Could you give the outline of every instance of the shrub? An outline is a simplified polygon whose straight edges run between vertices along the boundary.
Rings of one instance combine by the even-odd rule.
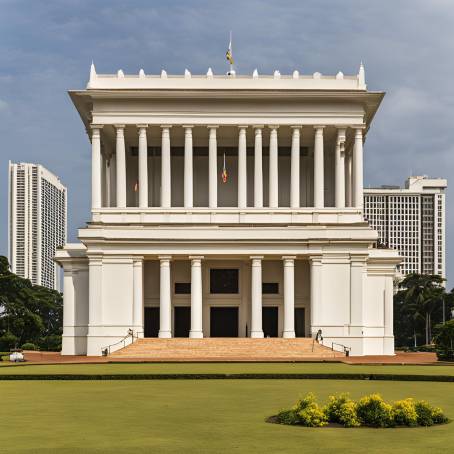
[[[15,347],[18,341],[18,339],[15,335],[8,331],[7,330],[0,338],[0,350],[7,351]]]
[[[435,424],[439,424],[446,423],[448,420],[446,416],[442,412],[441,408],[436,407],[432,407],[428,402],[424,401],[417,401],[415,404],[415,408],[417,415],[417,423],[422,426],[431,426]]]
[[[293,410],[284,410],[280,412],[279,412],[277,416],[277,421],[282,424],[290,425],[294,425],[299,424],[299,419],[295,411]]]
[[[394,419],[395,424],[397,425],[416,426],[418,423],[417,418],[417,414],[415,406],[415,401],[411,398],[406,399],[394,402],[392,408]]]
[[[319,406],[315,400],[315,394],[309,393],[300,399],[297,403],[292,410],[296,413],[299,423],[307,427],[321,427],[327,424],[327,420],[326,416],[324,412]]]
[[[40,349],[34,344],[29,342],[26,343],[25,343],[20,347],[24,350],[31,350],[35,351]]]
[[[358,402],[357,407],[357,415],[362,424],[373,427],[391,427],[394,425],[394,421],[392,409],[392,406],[386,403],[379,394],[371,394],[371,395],[362,397]]]
[[[439,360],[448,361],[454,361],[454,319],[451,319],[444,324],[440,324],[435,326],[435,340],[437,356]]]
[[[329,403],[325,406],[324,411],[327,418],[330,422],[342,424],[345,427],[356,427],[360,426],[360,422],[357,416],[357,406],[355,402],[350,399],[348,394],[340,394],[336,396],[329,396]]]

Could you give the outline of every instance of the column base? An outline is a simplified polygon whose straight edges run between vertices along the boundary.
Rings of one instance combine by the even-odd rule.
[[[264,334],[263,331],[251,331],[250,336],[252,338],[264,338]]]
[[[283,338],[293,338],[297,337],[295,335],[295,331],[284,331],[283,334]]]
[[[172,336],[172,335],[170,331],[159,331],[158,336],[160,338],[171,338]]]
[[[203,332],[201,331],[193,331],[191,330],[189,334],[189,337],[192,338],[203,338]]]

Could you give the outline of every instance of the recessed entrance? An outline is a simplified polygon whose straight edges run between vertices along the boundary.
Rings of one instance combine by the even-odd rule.
[[[174,337],[189,337],[190,325],[190,306],[184,306],[178,307],[178,306],[174,308]]]
[[[210,307],[210,337],[238,337],[238,307]]]
[[[295,308],[295,333],[296,337],[305,337],[305,309],[303,308]]]
[[[278,307],[262,307],[262,328],[264,333],[264,337],[278,337]]]
[[[158,337],[160,321],[160,311],[159,307],[144,307],[144,337]]]

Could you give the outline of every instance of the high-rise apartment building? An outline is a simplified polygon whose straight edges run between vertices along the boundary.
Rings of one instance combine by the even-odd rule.
[[[426,176],[412,176],[407,179],[404,189],[398,186],[382,186],[378,188],[368,188],[364,190],[364,214],[366,219],[374,229],[378,231],[380,242],[384,245],[398,250],[404,261],[400,266],[400,272],[404,275],[411,273],[430,274],[436,274],[446,277],[445,260],[445,190],[447,186],[447,180],[440,178],[431,179]]]
[[[9,259],[12,271],[20,276],[31,280],[33,284],[41,285],[48,288],[59,289],[59,267],[54,261],[56,248],[65,244],[66,236],[67,189],[56,176],[40,165],[28,163],[13,163],[9,162]]]

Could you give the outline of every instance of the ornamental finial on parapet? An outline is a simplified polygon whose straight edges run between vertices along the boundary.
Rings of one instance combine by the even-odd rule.
[[[89,81],[87,85],[87,88],[90,88],[91,84],[94,82],[97,77],[97,75],[95,67],[93,60],[92,61],[90,68],[90,72]]]
[[[364,62],[361,62],[358,74],[358,88],[366,89],[365,74],[365,69],[363,63]]]

